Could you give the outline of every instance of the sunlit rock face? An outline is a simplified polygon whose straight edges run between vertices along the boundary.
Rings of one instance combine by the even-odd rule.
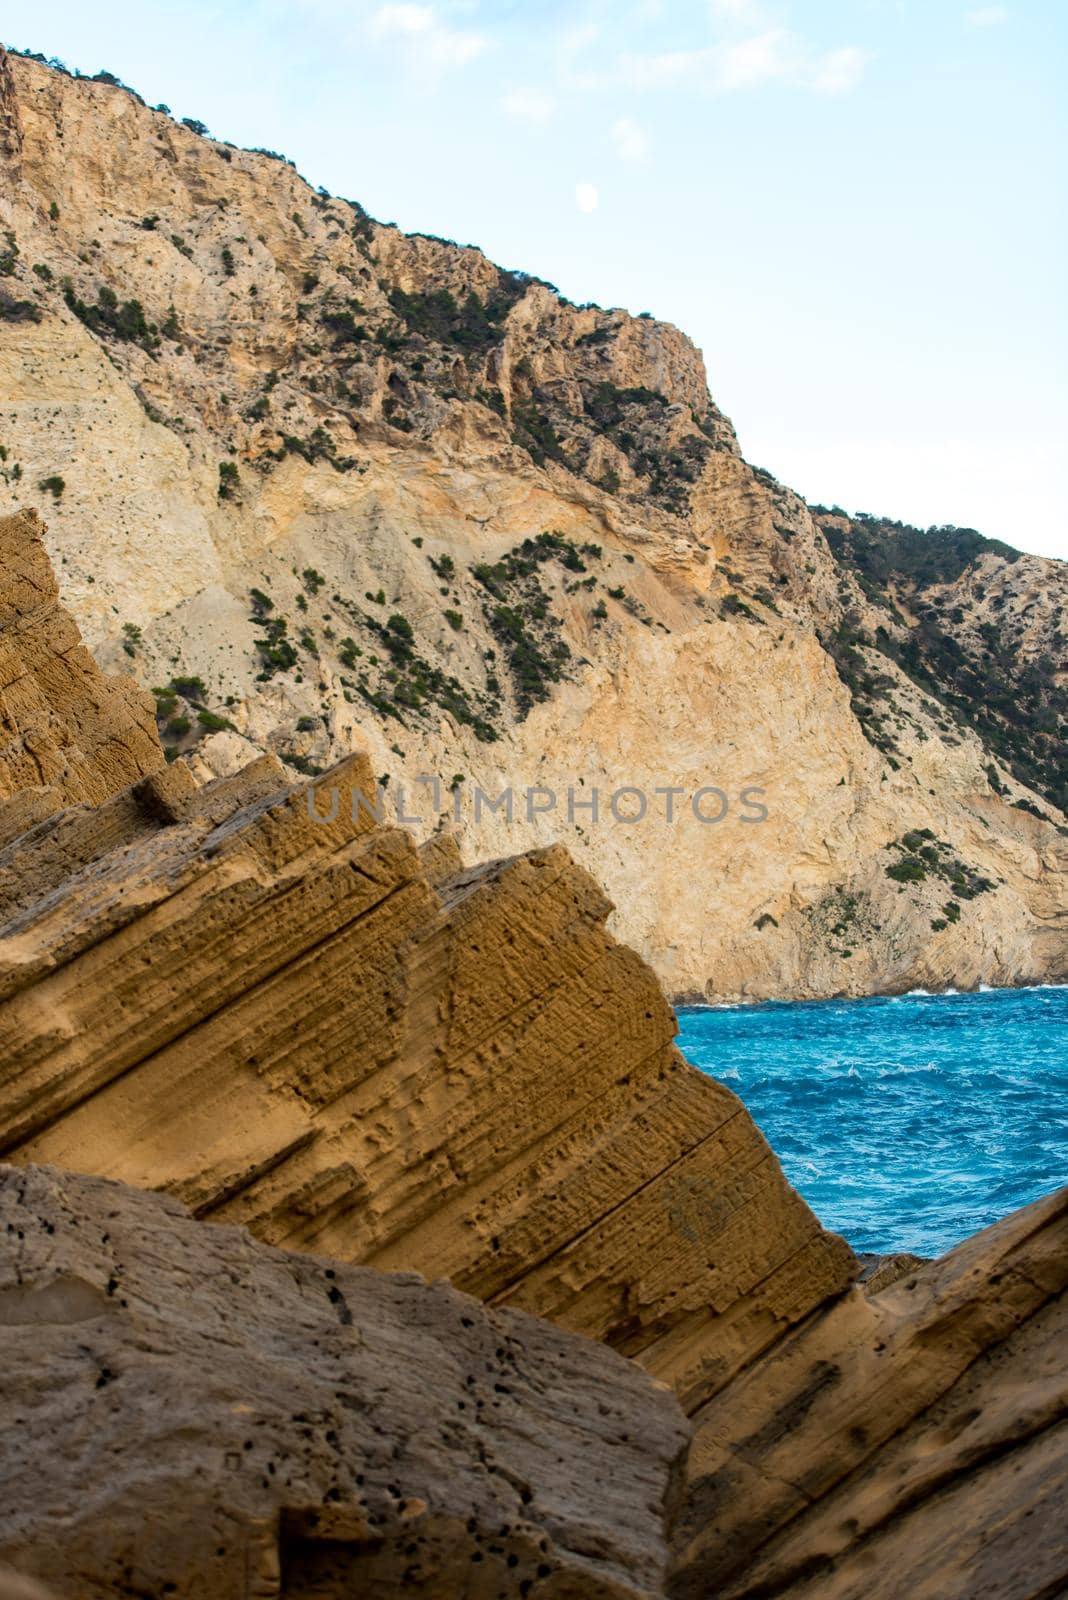
[[[670,994],[704,997],[830,994],[1059,978],[1065,971],[1063,801],[1045,743],[1063,651],[1064,565],[982,548],[958,570],[917,575],[869,560],[856,537],[743,459],[728,420],[710,398],[700,353],[670,325],[566,302],[547,284],[496,267],[477,251],[373,223],[358,205],[313,191],[286,162],[205,139],[110,83],[80,80],[11,54],[0,73],[2,294],[0,492],[45,514],[61,590],[99,661],[155,690],[164,746],[189,756],[198,776],[231,775],[259,752],[278,755],[296,777],[363,751],[422,839],[448,828],[472,861],[562,842],[609,892],[612,931],[649,959]],[[494,798],[535,784],[556,794],[550,810],[474,811],[476,786]],[[624,785],[648,798],[642,822],[617,821],[609,800]],[[936,621],[963,644],[970,678],[933,638]],[[895,878],[914,833],[937,857]],[[767,820],[754,823],[740,796],[759,789]],[[711,785],[727,796],[721,821],[718,801],[690,802]],[[680,789],[673,822],[657,789]]]

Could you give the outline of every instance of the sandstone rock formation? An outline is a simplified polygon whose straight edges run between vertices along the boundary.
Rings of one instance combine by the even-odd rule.
[[[73,809],[46,820],[0,853],[0,1150],[10,1161],[54,1164],[170,1191],[204,1217],[245,1223],[264,1240],[373,1264],[439,1273],[488,1302],[520,1307],[614,1344],[696,1403],[854,1276],[855,1260],[788,1186],[769,1148],[734,1094],[688,1067],[672,1044],[675,1022],[650,970],[604,931],[609,902],[559,846],[465,870],[448,839],[419,851],[409,831],[376,823],[373,779],[366,757],[353,757],[304,788],[288,784],[269,760],[199,789],[180,762],[95,810]]]
[[[164,766],[151,697],[138,689],[130,677],[106,678],[81,642],[75,623],[61,606],[54,574],[42,543],[43,526],[33,512],[0,520],[0,801],[0,838],[5,841],[64,806],[80,802],[96,804]]]
[[[688,1502],[677,1538],[674,1600],[694,1600],[712,1594],[727,1600],[788,1595],[794,1600],[996,1600],[1037,1600],[1062,1594],[1068,1583],[1068,1381],[1064,1359],[1068,1328],[1068,1190],[1062,1190],[968,1240],[948,1255],[870,1293],[860,1286],[787,1338],[696,1415]]]
[[[199,776],[230,775],[263,750],[308,775],[361,750],[430,838],[444,815],[471,860],[563,842],[616,902],[611,930],[642,952],[674,996],[807,995],[1057,979],[1066,973],[1063,794],[1023,747],[972,715],[1018,624],[1028,646],[996,684],[1044,716],[1047,678],[1063,687],[1064,564],[981,555],[946,595],[946,618],[975,615],[977,689],[916,670],[908,637],[923,624],[903,592],[877,592],[795,494],[743,460],[729,422],[709,398],[701,356],[673,327],[565,301],[544,283],[497,268],[478,252],[377,224],[357,204],[312,191],[285,161],[202,138],[107,79],[91,82],[11,54],[0,72],[0,256],[12,305],[0,311],[0,493],[45,508],[63,591],[102,664],[130,666],[156,696],[164,742],[191,756]],[[545,785],[559,797],[551,813],[451,813],[450,786]],[[642,788],[651,808],[642,826],[614,822],[606,806],[620,784]],[[906,835],[930,832],[941,862],[894,878]],[[688,798],[710,784],[730,798],[722,823],[699,823]],[[768,821],[748,826],[739,792],[763,789]],[[655,789],[682,787],[675,823]]]
[[[239,1230],[198,1226],[175,1202],[52,1170],[0,1168],[0,1319],[5,1327],[0,1419],[5,1439],[0,1557],[76,1600],[135,1593],[195,1600],[330,1596],[517,1596],[636,1600],[661,1593],[667,1552],[662,1527],[687,1437],[683,1416],[668,1394],[612,1352],[518,1313],[491,1311],[447,1286],[271,1250]]]
[[[103,800],[45,816],[0,852],[0,1149],[0,1316],[11,1333],[1,1386],[19,1476],[0,1560],[88,1595],[127,1591],[336,1600],[349,1591],[483,1597],[654,1594],[810,1600],[1051,1600],[1068,1582],[1068,1397],[1063,1378],[1068,1191],[1028,1208],[933,1263],[896,1262],[859,1283],[860,1263],[808,1212],[736,1096],[687,1066],[672,1046],[673,1018],[649,969],[605,932],[606,898],[559,847],[465,870],[447,834],[419,848],[408,831],[378,822],[369,763],[355,756],[300,790],[268,759],[200,788],[180,761]],[[261,1240],[329,1252],[337,1260],[446,1276],[492,1308],[479,1313],[452,1290],[280,1253],[185,1218],[179,1200],[213,1222],[242,1222]],[[695,1429],[685,1468],[674,1469],[682,1435],[673,1401],[573,1333],[600,1339],[673,1388]],[[41,1168],[42,1161],[170,1191],[164,1200]],[[41,662],[47,718],[68,687]],[[514,1316],[516,1309],[548,1317],[562,1333]]]

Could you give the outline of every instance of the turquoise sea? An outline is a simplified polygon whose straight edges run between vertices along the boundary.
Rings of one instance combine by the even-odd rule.
[[[841,1233],[860,1252],[908,1250],[931,1256],[1068,1181],[1068,987],[1023,989],[680,1009],[680,1046],[692,1064],[725,1082],[740,1095],[777,1153],[790,1179],[827,1226]]]

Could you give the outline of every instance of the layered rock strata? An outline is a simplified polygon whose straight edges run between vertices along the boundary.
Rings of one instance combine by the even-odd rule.
[[[680,1600],[1050,1600],[1067,1581],[1068,1398],[1060,1352],[1066,1335],[1068,1193],[1050,1197],[932,1263],[900,1261],[859,1284],[860,1265],[790,1188],[743,1105],[672,1046],[674,1019],[650,970],[605,931],[608,900],[559,846],[467,869],[442,833],[420,846],[375,816],[376,787],[366,758],[353,757],[305,787],[293,787],[270,758],[203,787],[148,740],[137,781],[116,792],[109,742],[88,740],[79,781],[104,792],[37,819],[0,851],[0,1141],[6,1287],[0,1296],[16,1355],[5,1370],[18,1461],[30,1486],[0,1561],[101,1596],[129,1584],[184,1583],[167,1566],[188,1507],[238,1530],[251,1567],[221,1535],[220,1596],[341,1597],[358,1571],[387,1597],[424,1578],[419,1542],[333,1510],[358,1500],[323,1474],[322,1394],[379,1348],[398,1406],[377,1444],[358,1403],[346,1434],[346,1471],[418,1499],[429,1563],[449,1575],[425,1593],[472,1596],[666,1594]],[[490,1327],[534,1329],[514,1415],[507,1376],[462,1386],[521,1429],[580,1427],[553,1455],[556,1466],[587,1473],[589,1497],[552,1508],[553,1561],[538,1562],[524,1530],[517,1547],[482,1548],[491,1584],[470,1576],[498,1500],[482,1498],[486,1439],[445,1429],[433,1449],[412,1431],[403,1354],[428,1326],[427,1370],[454,1394],[457,1369],[432,1366],[482,1349]],[[265,1456],[256,1484],[219,1488],[227,1453],[243,1461],[250,1416],[270,1420],[272,1448],[298,1453],[302,1497],[287,1501]],[[145,1457],[186,1470],[206,1427],[242,1442],[206,1463],[202,1501],[181,1493]],[[338,1261],[449,1278],[489,1310],[470,1315],[454,1292],[267,1250],[268,1244],[325,1252]],[[575,1333],[612,1345],[673,1389],[694,1423],[685,1469],[674,1467],[682,1435],[674,1402]],[[71,729],[69,676],[39,668],[44,717]],[[95,1468],[127,1441],[138,1464],[119,1492]],[[55,1165],[168,1192],[166,1200],[56,1174]],[[533,1358],[563,1350],[568,1381],[549,1386]],[[91,662],[81,690],[100,705],[111,691]],[[202,1229],[184,1216],[243,1224],[266,1246],[233,1229]],[[248,1362],[262,1379],[255,1408],[243,1411]],[[138,1530],[145,1507],[160,1516],[150,1551]],[[73,1497],[78,1482],[103,1485],[87,1509]],[[43,1453],[35,1423],[52,1428],[57,1447]],[[514,1317],[517,1310],[548,1318],[560,1332]],[[301,1384],[307,1407],[277,1409]]]

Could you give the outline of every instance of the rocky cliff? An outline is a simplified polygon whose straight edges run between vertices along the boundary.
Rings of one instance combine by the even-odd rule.
[[[792,1189],[740,1101],[677,1055],[671,1014],[650,969],[606,932],[607,900],[559,846],[467,869],[447,836],[417,846],[410,832],[376,819],[371,767],[357,755],[300,788],[269,758],[199,787],[185,762],[161,766],[151,741],[131,787],[37,818],[0,853],[0,1316],[9,1337],[0,1394],[6,1453],[0,1559],[64,1593],[169,1592],[218,1600],[336,1600],[353,1589],[446,1597],[699,1596],[1041,1600],[1067,1583],[1068,1399],[1062,1368],[1068,1259],[1068,1191],[1026,1209],[933,1263],[888,1262],[865,1284],[848,1245],[824,1230]],[[39,671],[46,722],[67,725],[76,697],[122,706],[122,691],[87,660],[84,678]],[[40,563],[39,524],[24,514],[1,530],[0,596]],[[166,1191],[164,1200],[59,1172],[53,1164]],[[92,746],[83,781],[111,769],[102,746]],[[333,1262],[279,1253],[276,1244],[328,1252]],[[431,1289],[411,1272],[452,1280]]]
[[[1063,792],[1052,783],[1046,732],[1000,738],[1009,717],[978,717],[985,669],[1045,715],[1062,673],[1063,565],[975,553],[960,578],[998,636],[962,681],[942,648],[906,649],[907,593],[879,590],[854,550],[786,488],[744,461],[729,423],[710,399],[699,352],[669,325],[568,302],[544,282],[497,268],[476,250],[378,225],[357,203],[311,189],[284,159],[211,141],[109,79],[76,79],[37,60],[7,55],[0,71],[0,449],[3,492],[46,513],[61,589],[103,666],[125,666],[154,691],[163,743],[202,776],[227,775],[264,750],[306,775],[359,750],[421,839],[452,831],[473,859],[562,842],[609,890],[613,930],[647,957],[673,995],[801,995],[1051,979],[1065,973]],[[478,785],[495,801],[511,786],[515,809],[476,812]],[[1029,655],[1003,661],[1019,612]]]
[[[366,757],[354,756],[308,785],[292,785],[269,758],[198,789],[184,762],[163,768],[97,809],[70,809],[40,822],[0,853],[4,924],[0,930],[0,1152],[10,1161],[54,1164],[168,1190],[203,1217],[244,1223],[265,1240],[389,1268],[431,1271],[490,1302],[523,1308],[612,1344],[698,1400],[855,1275],[853,1254],[797,1198],[737,1096],[688,1067],[673,1045],[674,1019],[650,970],[604,930],[609,907],[601,890],[558,846],[465,870],[450,838],[417,847],[409,830],[375,821],[373,777]],[[14,531],[32,542],[36,527],[24,516]]]

